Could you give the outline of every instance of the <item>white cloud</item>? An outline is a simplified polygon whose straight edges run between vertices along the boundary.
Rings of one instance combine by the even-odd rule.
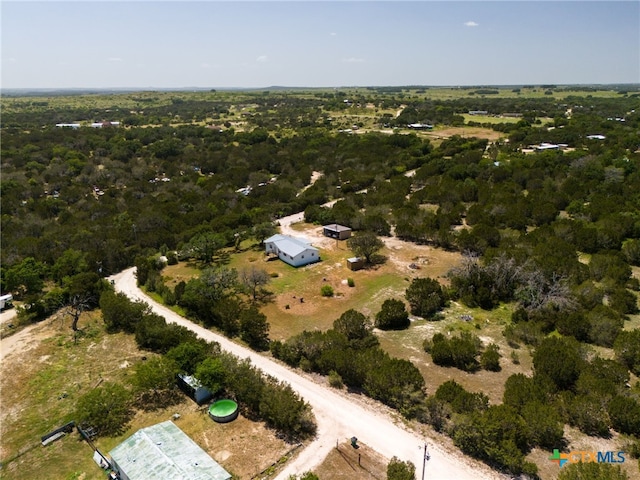
[[[351,57],[347,58],[343,58],[342,61],[344,63],[361,63],[365,62],[365,59],[361,58]]]
[[[122,58],[118,57],[111,57],[107,59],[109,60],[107,61],[112,62],[121,62],[123,61]]]
[[[328,35],[333,36],[337,36],[337,33],[336,32],[332,32]]]
[[[201,62],[200,67],[203,68],[207,69],[211,67],[210,64],[206,63],[202,63]]]
[[[473,21],[469,21],[464,23],[464,25],[468,27],[475,27],[479,26],[479,24]]]
[[[256,60],[257,62],[262,63],[266,63],[268,61],[268,57],[265,55],[260,55]]]

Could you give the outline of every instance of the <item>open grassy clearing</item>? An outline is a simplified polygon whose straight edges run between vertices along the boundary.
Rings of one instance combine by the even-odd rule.
[[[433,394],[439,385],[449,380],[454,379],[469,391],[486,393],[492,403],[501,403],[504,390],[504,383],[509,376],[515,373],[530,374],[532,366],[530,349],[524,345],[515,349],[508,345],[502,334],[504,327],[510,323],[511,306],[503,306],[494,311],[487,312],[480,309],[471,309],[453,301],[444,312],[445,319],[436,322],[419,319],[413,320],[409,329],[400,331],[376,331],[384,349],[394,356],[412,361],[420,369],[426,381],[428,393]],[[479,337],[485,346],[495,342],[499,346],[502,357],[500,362],[502,369],[499,373],[482,370],[475,373],[468,373],[452,367],[443,367],[433,364],[430,355],[424,351],[423,342],[439,332],[448,335],[456,335],[464,330]],[[471,315],[474,320],[468,321],[461,319],[461,315]],[[516,354],[519,363],[515,364],[512,359],[512,351]]]
[[[33,478],[57,480],[82,478],[87,480],[104,478],[104,474],[92,460],[92,450],[75,432],[46,447],[40,445],[41,436],[73,419],[74,404],[79,397],[103,381],[121,381],[126,383],[133,374],[132,366],[150,354],[137,349],[133,336],[121,334],[109,335],[104,332],[102,320],[99,312],[83,315],[80,322],[85,334],[75,344],[68,320],[49,319],[34,327],[28,344],[5,356],[0,374],[1,397],[0,428],[0,456],[2,463],[0,477],[7,480]],[[241,479],[251,478],[267,468],[293,447],[279,439],[261,423],[251,421],[241,416],[235,421],[228,424],[217,424],[210,419],[205,408],[201,408],[185,396],[183,401],[177,405],[153,411],[138,411],[125,433],[115,438],[99,438],[95,443],[104,454],[140,428],[170,419],[176,413],[181,414],[175,423],[226,469]],[[3,341],[2,348],[8,348],[9,337]]]

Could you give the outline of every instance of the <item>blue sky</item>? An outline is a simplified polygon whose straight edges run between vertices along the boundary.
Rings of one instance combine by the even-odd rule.
[[[423,85],[476,85],[640,83],[640,1],[447,1],[357,1],[291,1],[287,2],[159,1],[10,2],[1,1],[1,79],[3,88],[100,88],[133,87],[139,88],[308,86]]]

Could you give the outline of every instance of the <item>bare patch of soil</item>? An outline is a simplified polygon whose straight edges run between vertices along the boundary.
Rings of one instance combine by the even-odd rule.
[[[363,443],[358,443],[358,448],[353,448],[349,442],[343,442],[338,445],[328,454],[323,463],[313,471],[322,479],[377,480],[383,480],[387,478],[387,468],[388,460],[373,450]]]

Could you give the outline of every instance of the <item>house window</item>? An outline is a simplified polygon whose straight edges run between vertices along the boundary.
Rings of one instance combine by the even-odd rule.
[[[302,255],[301,258],[304,259],[304,255]]]

